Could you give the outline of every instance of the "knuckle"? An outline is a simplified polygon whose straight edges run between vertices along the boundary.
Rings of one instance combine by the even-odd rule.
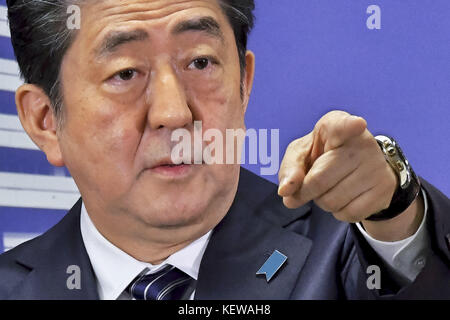
[[[314,194],[320,194],[322,190],[325,191],[326,187],[326,182],[325,184],[324,179],[322,179],[314,177],[315,178],[310,178],[308,181],[308,189],[309,193]]]
[[[324,123],[334,122],[342,120],[345,120],[346,118],[351,116],[351,114],[345,111],[341,110],[332,110],[327,113],[320,118],[319,122],[326,122]]]
[[[331,212],[336,212],[342,209],[342,206],[338,204],[340,203],[337,201],[332,202],[334,203],[330,203],[330,208]]]
[[[317,123],[317,125],[322,126],[327,126],[331,123],[334,123],[343,116],[342,111],[338,110],[332,110],[323,115]]]
[[[342,110],[335,109],[337,110],[333,110],[327,113],[325,116],[331,118],[345,118],[351,115],[347,112]]]
[[[323,116],[319,121],[318,120],[314,126],[314,130],[313,131],[317,132],[319,135],[323,129],[323,127],[324,127],[326,123],[326,120]]]
[[[338,199],[334,196],[331,196],[327,194],[317,200],[316,204],[324,210],[330,212],[337,212],[342,208],[338,205],[339,203]]]
[[[287,150],[295,150],[298,144],[299,144],[299,140],[301,139],[297,139],[292,141],[288,144]]]
[[[353,223],[361,221],[362,219],[360,218],[359,211],[354,208],[354,204],[349,204],[344,208],[339,210],[332,214],[338,219],[338,220]]]
[[[340,221],[348,222],[347,217],[345,210],[340,210],[342,211],[332,212],[332,213],[335,218],[336,219]]]
[[[286,151],[286,155],[289,155],[294,157],[292,158],[296,158],[304,152],[308,145],[308,141],[309,141],[307,138],[303,137],[304,138],[299,138],[290,142],[287,147]]]

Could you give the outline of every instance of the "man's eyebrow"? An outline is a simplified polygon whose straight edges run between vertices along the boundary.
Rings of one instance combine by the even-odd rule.
[[[148,33],[142,29],[139,29],[131,31],[113,31],[107,34],[101,43],[95,51],[97,56],[101,57],[102,56],[112,53],[116,50],[122,45],[130,42],[147,40],[149,37]]]
[[[215,37],[224,42],[224,36],[219,23],[212,17],[208,16],[203,17],[191,19],[192,20],[186,20],[179,23],[172,29],[172,34],[178,35],[178,34],[189,31],[200,31],[205,32],[211,36]]]

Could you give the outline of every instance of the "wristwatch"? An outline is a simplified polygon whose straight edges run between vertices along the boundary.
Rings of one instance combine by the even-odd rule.
[[[367,218],[366,220],[377,221],[388,220],[397,216],[403,212],[411,205],[418,195],[421,189],[421,185],[419,180],[409,164],[397,142],[391,137],[379,135],[375,137],[384,155],[386,160],[393,169],[397,175],[399,180],[399,185],[393,196],[389,207]]]

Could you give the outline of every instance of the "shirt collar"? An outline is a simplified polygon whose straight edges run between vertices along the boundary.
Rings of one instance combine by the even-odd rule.
[[[147,269],[152,273],[159,269],[162,265],[169,264],[173,265],[193,278],[197,281],[200,264],[205,250],[210,238],[211,232],[210,231],[184,248],[173,254],[159,265],[155,265],[137,260],[107,240],[97,229],[90,218],[83,203],[81,211],[80,224],[81,232],[83,241],[92,266],[97,279],[97,287],[100,299],[105,300],[116,300],[133,280],[137,276]]]

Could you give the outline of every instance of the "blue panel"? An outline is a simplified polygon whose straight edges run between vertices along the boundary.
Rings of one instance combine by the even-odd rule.
[[[65,215],[66,211],[62,210],[39,209],[35,209],[7,207],[0,207],[0,232],[15,232],[38,233],[45,232],[47,229],[55,224]]]
[[[17,111],[15,103],[15,93],[13,92],[6,91],[0,90],[0,113],[7,114],[17,115]]]
[[[29,150],[0,147],[0,171],[3,172],[26,173],[30,174],[53,175],[61,176],[62,175],[71,176],[65,167],[55,167],[49,164],[44,153],[38,150]]]
[[[15,60],[15,58],[13,48],[11,43],[11,39],[8,37],[6,37],[0,36],[0,58],[7,59]]]

